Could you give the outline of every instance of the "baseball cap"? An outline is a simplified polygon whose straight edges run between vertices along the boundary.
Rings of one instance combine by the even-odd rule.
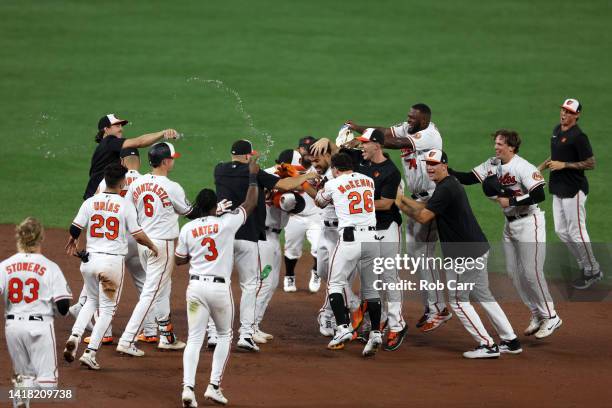
[[[254,150],[253,150],[251,142],[247,140],[239,140],[235,142],[234,142],[231,148],[231,155],[236,155],[257,154],[258,153]]]
[[[562,108],[573,113],[577,113],[581,112],[582,107],[578,100],[570,98],[565,100],[561,106],[561,108]]]
[[[104,116],[99,120],[98,125],[98,130],[101,130],[107,127],[109,127],[116,124],[120,124],[125,125],[129,123],[127,120],[120,119],[115,116],[116,115],[112,113]]]
[[[358,140],[364,143],[373,142],[378,143],[382,145],[384,144],[384,135],[379,129],[373,128],[367,128],[362,135],[356,138]]]
[[[149,152],[149,161],[153,163],[161,163],[162,159],[171,158],[173,159],[181,157],[180,153],[176,152],[173,145],[168,142],[162,142],[154,144],[150,149]]]
[[[278,157],[276,161],[277,164],[290,164],[298,170],[304,170],[304,167],[302,165],[302,157],[299,152],[291,149],[288,149],[281,152]]]
[[[302,147],[308,150],[310,149],[310,145],[311,146],[318,140],[312,136],[306,136],[302,138],[300,138],[298,143],[298,147]]]
[[[131,156],[135,156],[139,157],[139,150],[136,148],[125,148],[120,151],[120,158],[128,157]]]
[[[423,158],[422,161],[433,164],[448,164],[448,160],[447,156],[445,152],[439,149],[431,149],[427,154],[424,160]]]

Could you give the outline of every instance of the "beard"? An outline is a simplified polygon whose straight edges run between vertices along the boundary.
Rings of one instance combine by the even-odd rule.
[[[415,134],[420,131],[424,130],[426,127],[421,124],[423,123],[418,122],[413,125],[409,125],[408,128],[409,133],[411,134]]]

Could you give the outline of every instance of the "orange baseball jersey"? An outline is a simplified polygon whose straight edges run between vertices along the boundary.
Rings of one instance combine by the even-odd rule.
[[[63,299],[72,299],[72,294],[64,276],[58,265],[41,254],[25,253],[18,253],[0,263],[0,293],[4,294],[5,314],[24,315],[33,315],[54,316],[54,302]]]

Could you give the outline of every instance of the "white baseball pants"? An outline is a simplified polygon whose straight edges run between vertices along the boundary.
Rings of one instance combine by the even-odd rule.
[[[240,305],[240,337],[252,337],[256,318],[256,313],[257,291],[259,286],[261,267],[259,260],[259,254],[258,243],[245,240],[235,240],[234,245],[234,265],[238,271],[241,290],[242,291]]]
[[[384,290],[385,302],[382,307],[387,311],[387,323],[390,330],[396,332],[401,331],[405,326],[405,322],[402,315],[402,304],[403,300],[402,291],[399,289],[395,290]],[[380,257],[385,258],[394,258],[401,252],[400,247],[400,226],[394,221],[387,230],[382,230],[376,231],[376,235],[380,240]],[[399,274],[397,268],[385,269],[382,275],[382,279],[385,284],[392,283],[398,284],[400,280]]]
[[[258,241],[260,263],[263,271],[268,264],[272,269],[265,279],[261,280],[256,299],[256,310],[255,325],[257,329],[262,320],[268,305],[278,285],[281,266],[281,250],[279,234],[271,231],[266,231],[266,241]]]
[[[290,259],[298,259],[301,257],[303,250],[304,236],[310,244],[311,252],[312,256],[316,258],[319,237],[321,233],[321,219],[319,214],[316,213],[308,216],[296,215],[291,215],[285,228],[284,229],[285,233],[284,256]]]

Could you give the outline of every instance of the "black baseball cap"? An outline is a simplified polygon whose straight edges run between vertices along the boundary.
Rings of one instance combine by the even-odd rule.
[[[290,164],[299,171],[304,170],[302,163],[302,156],[297,150],[288,149],[281,152],[278,157],[276,161],[277,164]]]
[[[238,155],[257,154],[257,152],[253,149],[252,144],[250,141],[246,140],[239,140],[235,142],[234,142],[231,148],[231,154],[234,155]]]
[[[125,148],[120,151],[120,158],[128,157],[131,156],[135,156],[139,157],[139,150],[136,148]]]
[[[318,140],[312,136],[306,136],[302,138],[300,138],[298,143],[298,147],[302,147],[308,150],[310,149],[310,145],[311,146]]]
[[[448,159],[447,154],[443,151],[439,149],[432,149],[427,153],[426,158],[421,160],[431,164],[448,164]]]
[[[374,142],[384,146],[384,133],[378,129],[374,128],[367,128],[362,135],[355,138],[363,143]]]
[[[129,123],[127,120],[120,119],[115,116],[116,115],[112,113],[106,115],[101,118],[100,119],[98,123],[98,130],[102,130],[107,127],[117,124],[125,125]]]
[[[163,159],[170,158],[174,159],[181,157],[180,153],[176,152],[173,145],[168,142],[161,142],[155,144],[150,148],[148,153],[149,161],[152,166],[157,166],[161,163]]]

